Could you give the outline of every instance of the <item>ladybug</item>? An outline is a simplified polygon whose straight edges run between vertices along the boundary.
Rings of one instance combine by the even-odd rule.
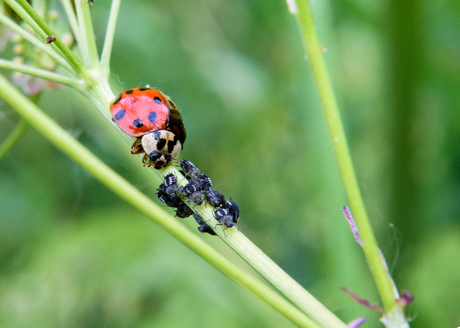
[[[186,131],[179,111],[175,105],[168,96],[157,90],[149,87],[136,88],[130,89],[121,92],[110,104],[110,108],[112,115],[112,119],[118,126],[121,130],[129,135],[137,138],[132,147],[131,154],[138,154],[145,153],[144,161],[145,165],[152,166],[156,169],[160,169],[170,163],[172,159],[177,158],[182,150],[186,135]]]
[[[174,159],[178,157],[182,149],[182,145],[175,134],[166,130],[160,130],[145,135],[141,138],[136,140],[131,151],[132,154],[140,154],[145,152],[144,161],[145,165],[151,166],[153,165],[155,169],[161,169],[170,163]]]
[[[186,130],[179,111],[177,107],[168,96],[157,90],[149,87],[142,87],[129,89],[122,92],[110,103],[110,108],[113,120],[122,131],[133,137],[141,137],[149,133],[160,130],[166,130],[170,131],[176,135],[183,146],[186,136]]]

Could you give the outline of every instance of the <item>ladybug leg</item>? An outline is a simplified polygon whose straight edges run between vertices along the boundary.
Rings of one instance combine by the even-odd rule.
[[[133,144],[132,146],[131,153],[134,154],[140,154],[144,152],[141,142],[141,138],[137,138]]]
[[[144,165],[142,166],[146,167],[145,166],[149,167],[153,164],[152,163],[147,155],[147,154],[143,157],[142,161]]]

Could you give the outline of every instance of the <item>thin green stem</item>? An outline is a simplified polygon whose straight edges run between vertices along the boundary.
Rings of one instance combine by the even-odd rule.
[[[48,18],[49,16],[48,17],[49,5],[49,0],[44,0],[42,1],[43,7],[43,19],[45,22],[49,22]]]
[[[22,119],[20,122],[11,133],[4,141],[0,146],[0,162],[3,158],[19,139],[22,136],[28,125],[28,123],[26,120]]]
[[[94,68],[99,66],[99,59],[95,40],[90,11],[89,4],[87,0],[76,0],[75,3],[77,13],[77,17],[81,34],[82,44],[80,44],[81,50],[84,55],[85,61],[86,66]]]
[[[104,42],[102,54],[101,59],[101,65],[107,76],[110,74],[110,59],[112,50],[114,35],[115,33],[116,23],[118,16],[121,0],[113,0],[110,11],[107,29]]]
[[[0,13],[0,22],[14,31],[32,44],[36,47],[40,49],[47,54],[57,63],[73,74],[75,74],[71,66],[60,56],[47,44],[42,41],[38,40],[35,36],[28,32],[12,20],[2,13]]]
[[[301,310],[312,318],[323,327],[345,327],[346,325],[342,322],[277,265],[270,259],[257,247],[235,228],[224,230],[222,226],[215,220],[212,207],[204,204],[199,206],[193,206],[192,210],[201,215],[209,224],[223,241],[227,244],[270,284]],[[114,98],[112,93],[108,92],[102,97],[95,92],[91,92],[89,96],[90,100],[96,105],[109,122],[113,124],[110,113],[108,111],[108,102]],[[174,174],[179,182],[185,183],[186,179],[172,164],[161,170],[152,170],[162,179],[169,173]],[[132,144],[134,139],[117,129],[128,144]],[[97,84],[102,88],[105,88],[102,84]]]
[[[325,327],[345,327],[345,324],[341,321],[287,274],[244,236],[240,232],[232,233],[238,229],[228,229],[224,231],[221,225],[215,220],[212,208],[207,205],[193,206],[192,210],[201,215],[212,227],[216,226],[215,231],[224,242],[225,242],[257,272],[270,284],[301,310]],[[96,106],[111,124],[114,125],[109,110],[109,103],[114,97],[106,80],[100,79],[96,85],[99,89],[92,90],[87,96]],[[173,173],[179,182],[181,181],[185,183],[186,179],[182,175],[174,166],[170,165],[161,170],[152,170],[162,179],[169,173]],[[132,144],[135,139],[117,129],[128,144]]]
[[[75,13],[73,6],[70,1],[71,0],[61,0],[61,2],[64,8],[67,17],[69,22],[70,27],[78,45],[82,44],[81,36],[80,31]]]
[[[14,0],[4,0],[24,21],[39,35],[42,37],[45,36],[43,32],[38,25],[27,13],[25,9]]]
[[[83,81],[79,80],[59,74],[51,72],[46,70],[23,64],[16,63],[8,60],[0,59],[0,67],[20,72],[41,78],[58,83],[71,87],[77,90],[82,91]]]
[[[231,229],[226,229],[215,220],[213,213],[213,208],[209,205],[194,206],[194,210],[212,227],[215,226],[214,230],[225,243],[229,246],[259,274],[271,285],[301,310],[323,327],[338,328],[347,326],[331,312],[275,263],[235,227]],[[182,175],[174,168],[166,168],[168,173],[172,173],[181,180]],[[180,181],[187,181],[185,178]]]
[[[319,43],[309,2],[306,0],[296,0],[294,5],[292,1],[288,1],[290,11],[297,18],[306,48],[325,114],[342,177],[348,197],[353,215],[357,224],[363,244],[363,250],[378,289],[385,311],[388,312],[396,306],[396,296],[392,288],[393,282],[386,270],[370,224],[367,215],[354,170],[339,112],[337,103],[322,55],[321,48]]]
[[[43,42],[45,41],[46,37],[51,35],[56,36],[56,41],[49,45],[63,56],[63,57],[74,70],[82,77],[86,76],[85,67],[81,61],[62,41],[56,34],[41,18],[37,13],[29,4],[26,0],[4,0],[12,9],[32,27],[39,36],[43,38]]]
[[[303,327],[318,328],[319,326],[286,300],[250,274],[242,270],[189,230],[146,196],[102,162],[52,120],[7,81],[4,77],[0,74],[0,96],[38,131],[53,144],[83,167],[104,185],[147,216],[184,244],[241,286],[255,294],[298,326]]]

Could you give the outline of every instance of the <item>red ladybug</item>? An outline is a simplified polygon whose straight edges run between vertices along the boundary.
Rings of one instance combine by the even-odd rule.
[[[133,137],[140,137],[149,133],[160,130],[165,130],[170,131],[175,134],[183,146],[186,136],[186,131],[180,113],[175,105],[168,96],[157,90],[149,87],[142,87],[129,89],[122,92],[110,103],[110,108],[113,120],[122,131]]]

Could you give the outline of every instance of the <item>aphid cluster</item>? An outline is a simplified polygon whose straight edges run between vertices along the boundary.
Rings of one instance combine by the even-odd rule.
[[[182,187],[178,186],[176,177],[170,173],[167,175],[157,191],[157,195],[160,200],[168,206],[176,209],[176,217],[185,218],[193,214],[195,220],[199,225],[198,230],[203,233],[208,233],[215,236],[215,233],[211,228],[198,214],[194,214],[192,210],[185,204],[179,196],[179,194],[185,197],[192,203],[200,206],[204,201],[214,207],[214,216],[218,222],[227,228],[231,228],[238,222],[239,216],[239,206],[232,200],[226,200],[224,196],[213,188],[211,179],[206,174],[202,174],[198,168],[191,162],[183,159],[180,163],[182,172],[187,179],[187,184]]]

